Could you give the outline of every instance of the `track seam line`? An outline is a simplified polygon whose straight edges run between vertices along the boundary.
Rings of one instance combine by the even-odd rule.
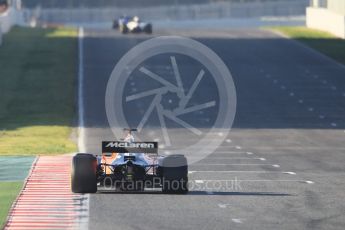
[[[85,135],[84,124],[84,103],[83,98],[84,94],[83,89],[84,84],[83,82],[84,68],[83,53],[84,55],[83,49],[83,45],[84,31],[83,27],[80,27],[78,33],[78,58],[79,62],[78,67],[78,132],[79,136],[78,137],[78,151],[83,152],[85,152],[85,144],[84,140]]]
[[[83,48],[84,44],[84,29],[83,27],[79,27],[78,34],[78,61],[79,59],[78,67],[78,132],[78,151],[81,152],[86,152],[85,139],[85,133],[84,106],[84,52]],[[86,221],[79,221],[79,228],[82,229],[89,229],[89,206],[90,196],[88,193],[87,195],[83,195],[83,197],[85,197],[84,209],[86,209]]]

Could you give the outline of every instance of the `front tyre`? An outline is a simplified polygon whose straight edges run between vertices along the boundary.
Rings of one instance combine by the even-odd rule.
[[[77,193],[96,193],[97,191],[97,186],[96,171],[97,161],[96,157],[91,154],[87,154],[79,153],[77,155],[73,157],[72,164],[71,180],[71,184],[72,192]]]

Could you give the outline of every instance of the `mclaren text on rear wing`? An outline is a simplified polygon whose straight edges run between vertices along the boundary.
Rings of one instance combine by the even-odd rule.
[[[158,153],[158,142],[132,142],[110,141],[103,141],[102,144],[102,153]]]

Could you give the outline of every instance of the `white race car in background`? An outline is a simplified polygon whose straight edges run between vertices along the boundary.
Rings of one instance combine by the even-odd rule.
[[[114,21],[113,28],[116,29],[116,28],[119,29],[120,32],[124,34],[131,33],[140,33],[145,32],[143,33],[151,34],[152,32],[152,24],[150,23],[143,22],[136,16],[132,17],[126,16],[124,16]]]

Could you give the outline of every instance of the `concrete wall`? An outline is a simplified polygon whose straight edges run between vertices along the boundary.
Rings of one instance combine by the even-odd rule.
[[[306,23],[307,27],[326,31],[331,33],[339,37],[344,38],[345,38],[345,16],[341,14],[337,13],[334,12],[326,8],[325,8],[308,7],[306,13]]]
[[[329,10],[334,12],[345,16],[345,0],[328,0],[327,3],[327,7]]]

